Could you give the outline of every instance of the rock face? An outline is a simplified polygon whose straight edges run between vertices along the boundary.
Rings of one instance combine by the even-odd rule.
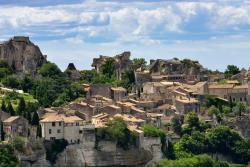
[[[101,142],[99,143],[100,147],[100,150],[97,150],[88,146],[80,144],[78,145],[72,145],[68,146],[64,152],[60,154],[56,164],[53,166],[58,167],[109,167],[114,166],[119,167],[123,166],[140,167],[145,166],[146,163],[152,159],[152,156],[150,152],[144,149],[132,148],[128,150],[124,150],[121,148],[117,148],[115,144],[116,143],[109,142],[105,141],[107,142]]]
[[[7,61],[9,65],[15,73],[28,74],[35,74],[37,70],[37,68],[47,62],[46,57],[41,52],[38,46],[34,45],[29,39],[29,37],[22,37],[16,36],[7,41],[0,44],[0,59],[6,60]]]
[[[45,150],[41,150],[39,151],[38,151],[28,156],[22,155],[18,155],[19,162],[21,167],[51,167],[51,166],[50,162],[46,160],[46,157]]]

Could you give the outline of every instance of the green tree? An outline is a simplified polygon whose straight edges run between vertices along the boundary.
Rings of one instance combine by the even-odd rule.
[[[25,117],[28,121],[30,124],[32,120],[31,116],[31,113],[28,109],[25,113]]]
[[[80,72],[82,76],[82,78],[83,80],[89,82],[87,83],[91,83],[94,77],[98,76],[97,75],[96,71],[94,69],[92,70],[84,70],[80,71]]]
[[[3,122],[0,123],[0,127],[1,133],[0,131],[1,137],[1,141],[4,141],[5,137],[5,133],[3,127]]]
[[[237,115],[240,116],[242,115],[242,113],[246,112],[246,105],[243,103],[237,103],[236,106],[237,110],[236,111]]]
[[[25,151],[25,142],[23,138],[19,137],[15,137],[12,142],[13,148],[18,151],[24,153]]]
[[[189,112],[186,116],[184,122],[190,126],[188,127],[194,128],[198,128],[199,126],[199,120],[198,115],[194,112]]]
[[[11,76],[7,76],[5,79],[4,78],[2,82],[4,86],[5,85],[6,87],[15,88],[13,89],[18,89],[20,84],[18,78],[17,80],[16,76],[12,75]]]
[[[19,99],[19,103],[17,109],[17,114],[21,116],[23,115],[26,107],[25,101],[23,97],[20,97]]]
[[[12,71],[10,67],[9,67],[7,62],[3,60],[0,60],[0,78],[4,78],[13,73],[12,72]]]
[[[39,102],[42,106],[47,107],[51,105],[56,98],[58,92],[56,90],[55,85],[55,81],[53,79],[49,78],[44,78],[38,81],[37,80],[35,91],[34,93],[35,97]]]
[[[158,162],[154,165],[151,166],[153,167],[229,167],[229,164],[225,162],[221,161],[217,161],[213,160],[210,156],[206,155],[199,155],[195,156],[186,158],[182,158],[175,160],[162,160]]]
[[[102,74],[108,76],[106,77],[110,78],[115,75],[115,60],[113,58],[109,58],[101,67]]]
[[[123,148],[124,149],[128,149],[131,144],[135,145],[135,134],[129,131],[129,130],[127,127],[127,125],[122,118],[118,117],[116,117],[113,119],[108,121],[105,128],[98,129],[96,134],[97,134],[96,138],[97,138],[96,148],[98,148],[98,144],[99,140],[104,139],[112,140],[113,141],[117,142],[117,144],[118,146]]]
[[[11,145],[1,145],[0,150],[0,166],[3,167],[15,167],[19,166],[18,161],[16,157],[13,149]]]
[[[2,100],[1,110],[5,112],[7,111],[6,104],[5,106],[5,102],[6,101]]]
[[[195,154],[199,154],[207,152],[209,147],[209,143],[205,136],[205,134],[203,132],[195,131],[190,136],[186,134],[175,144],[174,148],[176,153],[179,154],[178,152],[183,153],[181,152],[185,152]]]
[[[131,61],[133,62],[133,67],[135,70],[139,68],[141,68],[142,71],[144,71],[146,67],[147,63],[147,61],[143,58],[135,58]]]
[[[175,116],[175,118],[174,116],[171,120],[171,125],[173,129],[173,130],[176,134],[181,135],[182,127],[181,128],[182,124],[180,118]]]
[[[52,78],[61,74],[62,73],[60,69],[58,68],[56,64],[48,62],[48,63],[42,65],[40,69],[39,70],[39,74],[40,74],[44,77],[52,77]]]
[[[37,137],[41,138],[42,136],[42,130],[41,125],[38,125],[37,127],[37,131],[36,135],[37,133]]]
[[[231,129],[225,126],[218,126],[218,127],[211,129],[208,130],[206,134],[206,138],[207,138],[211,145],[211,151],[221,152],[222,153],[232,153],[232,150],[235,145],[237,141],[241,141],[242,139],[239,135],[238,133]]]
[[[240,71],[238,67],[234,65],[228,65],[226,70],[225,73],[224,72],[226,78],[229,78],[234,75],[240,73]]]
[[[34,79],[30,76],[26,75],[25,76],[23,79],[22,81],[21,79],[21,84],[20,82],[21,87],[24,92],[28,92],[31,91],[35,83]]]
[[[11,116],[15,116],[16,114],[11,103],[11,101],[8,101],[7,112],[10,113]]]
[[[39,117],[37,112],[34,112],[33,115],[32,119],[31,124],[37,126],[39,125]]]
[[[250,139],[244,139],[240,141],[238,141],[236,142],[234,148],[233,146],[233,150],[234,154],[233,154],[235,159],[238,163],[242,163],[247,164],[249,161],[250,163]]]

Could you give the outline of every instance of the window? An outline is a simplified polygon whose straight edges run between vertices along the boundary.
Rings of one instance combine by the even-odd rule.
[[[51,128],[50,130],[49,128],[49,134],[53,133],[52,132]]]
[[[55,122],[52,122],[52,126],[55,126]]]
[[[79,126],[79,122],[78,123],[77,121],[76,126]]]
[[[240,98],[241,103],[242,102],[242,98]]]
[[[59,122],[59,126],[61,126],[61,122]]]
[[[58,128],[57,133],[61,133],[60,128],[59,130]]]

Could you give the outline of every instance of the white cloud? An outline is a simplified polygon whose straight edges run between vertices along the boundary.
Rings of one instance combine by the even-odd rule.
[[[65,38],[80,36],[94,38],[102,38],[122,42],[133,42],[151,43],[152,41],[157,43],[161,41],[153,36],[156,34],[168,37],[166,34],[170,33],[179,34],[185,32],[185,28],[189,26],[201,26],[211,28],[211,32],[215,31],[219,29],[228,28],[234,31],[241,31],[240,25],[250,25],[250,4],[246,3],[243,6],[238,4],[234,5],[226,1],[221,2],[217,1],[197,2],[153,2],[148,3],[142,2],[120,3],[115,1],[109,2],[98,2],[94,0],[89,0],[79,4],[38,7],[4,6],[0,6],[0,29],[9,32],[13,29],[22,33],[29,33],[38,34],[42,31],[45,35],[54,36],[52,35],[66,36]],[[207,21],[201,22],[202,25],[191,25],[192,19],[203,16],[209,17]]]

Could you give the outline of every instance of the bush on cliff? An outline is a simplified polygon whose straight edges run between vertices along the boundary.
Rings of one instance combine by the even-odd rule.
[[[96,148],[98,148],[98,142],[102,140],[110,140],[116,142],[117,142],[117,146],[121,147],[126,150],[127,148],[128,150],[130,145],[135,145],[136,139],[135,134],[130,131],[127,126],[127,125],[122,118],[118,117],[113,118],[115,119],[109,120],[109,121],[106,125],[106,127],[97,129],[96,136]]]
[[[53,165],[56,161],[57,157],[57,155],[60,153],[65,149],[68,144],[68,142],[67,141],[63,139],[58,139],[60,140],[53,140],[55,141],[45,143],[46,155],[46,159],[52,163]]]
[[[18,167],[18,161],[14,153],[14,151],[11,145],[4,145],[0,144],[0,167]]]

